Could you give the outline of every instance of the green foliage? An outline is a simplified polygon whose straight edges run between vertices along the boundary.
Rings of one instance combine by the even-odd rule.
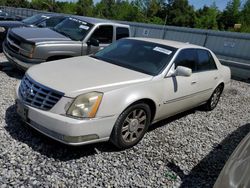
[[[218,29],[217,16],[218,18],[219,12],[218,7],[217,9],[215,2],[213,5],[209,7],[205,6],[201,9],[198,10],[196,14],[195,26],[196,28],[209,29]]]
[[[188,0],[169,0],[167,16],[167,24],[172,25],[179,26],[194,27],[195,23],[195,19],[196,15],[195,14],[194,7],[189,5]]]
[[[89,16],[93,16],[93,11],[94,7],[93,0],[80,0],[76,3],[77,7],[76,5],[76,11],[78,15]]]
[[[229,0],[225,10],[221,12],[217,8],[215,3],[209,7],[205,6],[199,10],[195,10],[194,7],[189,4],[188,0],[102,0],[94,5],[94,0],[79,0],[76,2],[49,0],[0,0],[0,5],[31,8],[39,10],[72,14],[110,19],[115,20],[121,20],[159,24],[164,24],[178,26],[193,27],[207,29],[214,29],[234,31],[234,24],[241,24],[241,28],[236,30],[243,32],[250,32],[250,0]],[[243,5],[242,2],[246,2]]]
[[[219,24],[224,26],[224,28],[219,28],[227,30],[234,27],[234,24],[238,24],[240,19],[240,11],[241,1],[239,0],[230,0],[227,5],[225,10],[223,12],[220,18],[219,22],[221,22],[224,24]]]

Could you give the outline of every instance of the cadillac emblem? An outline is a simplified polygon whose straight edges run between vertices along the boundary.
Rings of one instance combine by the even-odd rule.
[[[29,87],[31,88],[26,88],[23,93],[23,96],[26,98],[34,97],[35,95],[33,88],[33,86]]]

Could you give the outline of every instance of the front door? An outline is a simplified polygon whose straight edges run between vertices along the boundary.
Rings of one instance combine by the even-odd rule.
[[[168,77],[163,80],[162,89],[163,87],[162,94],[163,97],[162,102],[162,106],[159,114],[159,118],[167,117],[188,109],[195,106],[196,104],[195,100],[197,96],[198,92],[197,83],[198,82],[197,77],[197,73],[196,75],[195,73],[190,76],[174,76]],[[179,66],[183,66],[189,68],[193,71],[195,72],[196,62],[196,51],[193,49],[186,49],[180,51],[174,62],[174,64],[172,68],[175,69]]]
[[[93,33],[90,37],[91,38],[95,39],[99,41],[99,46],[97,47],[93,46],[89,46],[86,44],[83,45],[83,55],[93,54],[109,45],[113,42],[113,37],[114,29],[112,25],[102,25],[98,27],[97,27]]]

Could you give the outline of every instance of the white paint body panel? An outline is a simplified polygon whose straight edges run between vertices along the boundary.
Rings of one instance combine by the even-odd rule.
[[[190,77],[176,76],[169,76],[175,55],[169,64],[163,72],[155,77],[101,61],[87,56],[73,58],[50,62],[35,66],[29,69],[26,74],[39,83],[50,88],[63,92],[66,95],[49,111],[43,111],[29,107],[29,118],[40,125],[61,134],[77,136],[86,135],[94,133],[98,135],[101,141],[108,139],[115,123],[120,114],[129,106],[135,102],[144,99],[149,99],[154,102],[156,108],[156,112],[152,122],[155,122],[199,105],[207,101],[210,97],[214,89],[221,83],[227,85],[230,81],[230,69],[221,65],[213,53],[218,70],[192,74]],[[91,120],[86,119],[84,120],[75,119],[65,116],[67,107],[78,95],[93,91],[103,92],[103,97],[95,118]],[[198,48],[205,49],[202,47],[177,42],[152,39],[133,39],[136,40],[144,40],[156,42],[181,49],[188,48]],[[20,101],[21,99],[17,89],[17,95]]]

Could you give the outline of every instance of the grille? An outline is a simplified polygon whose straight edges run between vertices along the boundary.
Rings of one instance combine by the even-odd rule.
[[[16,38],[16,37],[11,34],[9,34],[7,38],[7,44],[9,48],[10,49],[15,52],[18,53],[19,53],[19,46],[21,43],[21,41]]]
[[[54,90],[53,90],[38,83],[31,79],[29,76],[25,75],[22,80],[20,85],[19,90],[20,95],[23,100],[23,102],[27,104],[28,105],[44,110],[50,110],[61,98],[64,94],[58,91]]]

